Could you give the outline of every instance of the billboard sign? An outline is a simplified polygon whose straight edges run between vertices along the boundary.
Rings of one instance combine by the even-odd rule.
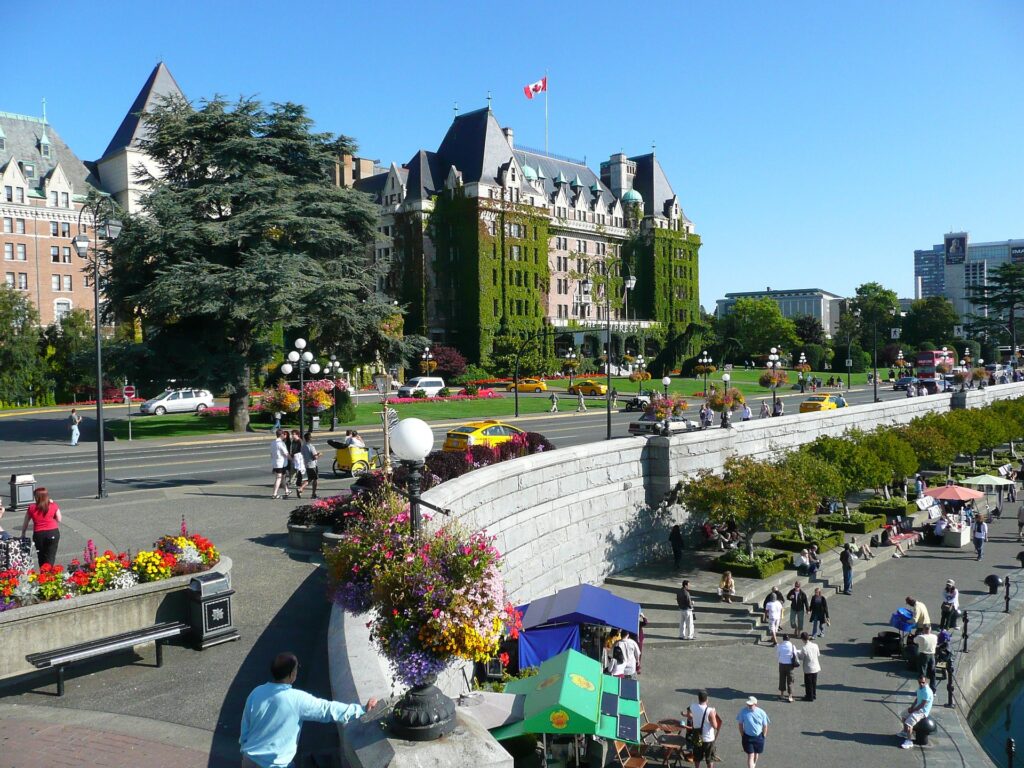
[[[964,263],[967,251],[967,244],[968,238],[966,233],[946,234],[944,240],[945,263],[948,265],[960,264]]]
[[[1010,258],[1012,263],[1024,263],[1024,246],[1011,246],[1010,251]]]

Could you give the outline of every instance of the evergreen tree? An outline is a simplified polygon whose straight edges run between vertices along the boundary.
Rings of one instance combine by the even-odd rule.
[[[805,345],[815,345],[824,346],[826,342],[825,332],[821,322],[816,317],[809,315],[801,315],[794,318],[794,322],[796,334],[800,341]]]
[[[141,215],[128,217],[120,237],[113,245],[108,294],[115,309],[142,319],[146,340],[157,360],[179,380],[229,393],[232,429],[246,430],[251,374],[271,357],[269,339],[276,324],[297,329],[317,322],[351,344],[379,335],[384,318],[397,310],[374,290],[386,263],[368,263],[366,251],[374,236],[377,215],[370,199],[356,190],[332,187],[327,176],[339,154],[354,151],[352,140],[314,132],[302,106],[277,103],[268,109],[246,97],[231,105],[217,96],[195,108],[180,99],[167,99],[144,116],[149,134],[139,145],[159,170],[158,178],[150,177]]]
[[[22,292],[3,285],[0,289],[0,403],[26,404],[32,399],[39,399],[46,391],[45,369],[42,356],[39,352],[41,340],[36,309]]]
[[[1024,307],[1024,264],[1010,263],[998,266],[983,285],[966,285],[967,297],[972,305],[979,311],[968,315],[971,329],[974,333],[995,339],[1021,344],[1016,332],[1016,316]]]
[[[903,330],[900,341],[905,345],[912,348],[923,342],[928,341],[940,346],[948,344],[952,346],[954,326],[958,323],[958,316],[951,302],[945,297],[935,296],[913,301],[903,323]]]
[[[82,309],[74,309],[62,317],[59,323],[52,324],[44,331],[44,342],[47,348],[49,374],[56,388],[58,401],[69,399],[95,386],[95,368],[94,325],[89,313]]]

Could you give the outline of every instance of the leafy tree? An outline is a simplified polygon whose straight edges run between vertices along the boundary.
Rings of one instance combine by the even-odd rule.
[[[56,387],[58,400],[62,400],[70,396],[76,396],[80,393],[95,386],[95,370],[94,325],[88,312],[82,309],[74,309],[63,317],[59,323],[52,324],[44,331],[44,342],[49,352],[48,361],[49,375]]]
[[[825,370],[825,365],[829,359],[829,355],[825,347],[819,344],[813,343],[807,343],[800,347],[794,351],[794,364],[798,361],[801,353],[803,353],[812,371],[821,371]]]
[[[919,464],[922,468],[935,469],[946,468],[952,463],[956,456],[956,451],[943,432],[932,423],[919,419],[914,420],[908,425],[898,430],[899,433],[913,449]]]
[[[753,554],[753,538],[760,532],[795,526],[809,521],[814,513],[820,493],[806,477],[781,464],[734,456],[726,460],[723,474],[719,476],[708,470],[700,470],[695,478],[684,484],[680,493],[680,500],[690,510],[702,512],[718,522],[733,517],[744,540],[745,548],[749,554]]]
[[[842,496],[845,509],[847,496],[867,488],[880,488],[888,481],[889,472],[878,456],[864,446],[857,433],[852,436],[842,437],[820,436],[805,449],[813,455],[831,464],[839,473],[842,478]]]
[[[514,334],[497,335],[494,340],[494,350],[491,357],[491,368],[497,377],[510,377],[514,375],[517,352],[519,353],[519,376],[537,376],[543,373],[547,361],[542,338],[537,338],[525,340]]]
[[[780,462],[781,466],[785,469],[804,479],[809,485],[817,490],[820,499],[841,499],[844,495],[844,482],[841,474],[837,468],[823,459],[806,451],[799,450],[787,453]]]
[[[917,457],[911,444],[896,431],[889,429],[880,429],[862,437],[862,445],[874,454],[889,471],[889,475],[884,484],[885,495],[889,496],[889,487],[902,485],[905,489],[905,480],[916,472],[919,467]]]
[[[300,329],[317,322],[349,344],[378,336],[383,322],[397,309],[376,291],[377,278],[388,265],[381,261],[367,263],[366,252],[375,235],[376,211],[367,195],[333,186],[326,181],[337,155],[354,151],[353,140],[314,132],[303,107],[285,103],[266,108],[246,97],[231,105],[218,96],[194,108],[182,99],[167,99],[145,115],[149,135],[139,144],[160,173],[145,179],[149,187],[140,216],[129,216],[112,252],[108,294],[119,312],[141,318],[146,338],[158,361],[179,378],[230,394],[230,422],[235,431],[248,428],[248,396],[253,373],[272,356],[269,340],[277,324]]]
[[[656,378],[660,378],[668,374],[673,370],[679,367],[680,360],[691,354],[694,346],[710,334],[711,326],[700,323],[690,322],[682,333],[676,334],[668,338],[664,347],[646,366],[648,371]]]
[[[767,298],[758,299],[739,298],[723,323],[727,336],[737,339],[744,353],[749,356],[767,354],[772,347],[780,348],[790,351],[799,344],[794,323],[791,319],[784,317],[777,303]]]
[[[454,348],[439,344],[430,348],[436,364],[435,375],[441,376],[448,382],[454,381],[465,374],[467,363],[466,358]]]
[[[967,297],[973,306],[982,311],[968,315],[969,323],[972,331],[1000,340],[1021,342],[1016,333],[1017,314],[1024,306],[1024,264],[1010,263],[998,266],[988,277],[984,285],[965,285]]]
[[[811,315],[800,315],[793,319],[796,334],[802,344],[807,345],[824,345],[826,341],[825,331],[819,319]]]
[[[13,403],[26,403],[31,399],[39,399],[46,391],[45,370],[42,357],[39,353],[41,337],[38,327],[38,313],[25,294],[3,284],[0,288],[0,402]]]
[[[958,324],[959,318],[952,304],[946,297],[934,296],[913,301],[910,309],[903,320],[901,342],[907,346],[912,348],[925,341],[929,341],[940,346],[952,343],[954,325]]]
[[[899,326],[899,302],[896,292],[885,288],[877,282],[869,282],[857,287],[855,297],[852,302],[854,313],[860,312],[860,337],[862,348],[872,350],[877,330],[877,342],[881,345],[889,339],[889,329]]]

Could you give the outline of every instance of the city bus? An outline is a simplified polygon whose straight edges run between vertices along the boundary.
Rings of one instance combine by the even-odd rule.
[[[954,353],[949,350],[934,350],[930,351],[920,351],[916,353],[914,360],[915,374],[920,381],[933,381],[943,377],[937,373],[937,366],[943,364],[947,366],[947,372],[951,371],[956,364]]]

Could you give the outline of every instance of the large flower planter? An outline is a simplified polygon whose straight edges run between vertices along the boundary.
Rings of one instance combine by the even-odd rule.
[[[322,537],[324,533],[330,530],[327,526],[313,525],[309,526],[288,524],[288,545],[291,549],[310,552],[320,552],[322,545]]]
[[[327,529],[322,536],[322,547],[327,548],[336,546],[343,536],[343,534],[335,533]]]
[[[128,589],[112,590],[7,610],[0,615],[0,680],[35,671],[34,667],[25,660],[27,655],[145,628],[160,622],[173,621],[189,622],[188,585],[195,573],[143,584]],[[208,572],[230,573],[232,565],[230,558],[224,556]]]

